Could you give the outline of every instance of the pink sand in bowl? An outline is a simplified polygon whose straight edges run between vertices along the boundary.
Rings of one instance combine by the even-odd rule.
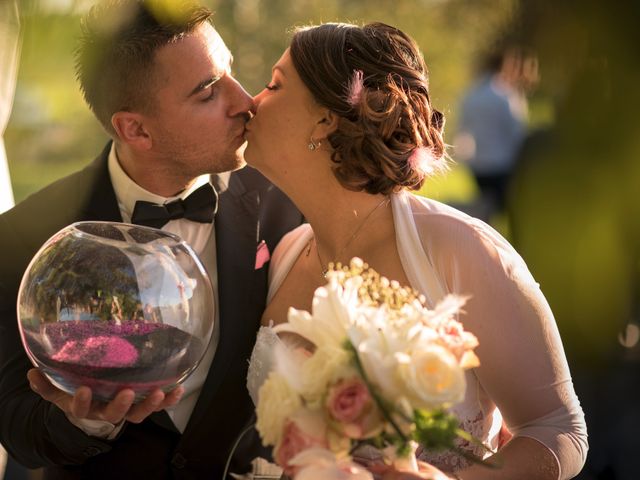
[[[136,361],[138,357],[138,353],[134,346],[126,340],[115,336],[98,336],[94,337],[90,337],[85,340],[68,340],[59,351],[50,358],[60,362],[72,363],[94,367],[124,367],[133,365]]]
[[[198,338],[171,325],[132,320],[119,323],[108,321],[65,321],[43,325],[37,330],[26,331],[25,340],[38,364],[61,388],[70,393],[82,385],[90,387],[96,399],[108,402],[121,388],[132,388],[136,393],[136,401],[143,399],[153,388],[170,389],[185,378],[196,366],[204,352],[204,343]]]

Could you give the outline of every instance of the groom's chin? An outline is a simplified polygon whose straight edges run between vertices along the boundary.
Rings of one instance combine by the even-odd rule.
[[[212,174],[219,174],[236,171],[243,168],[248,164],[245,160],[244,155],[245,144],[232,153],[227,155],[224,161],[219,161],[214,171],[210,172]]]

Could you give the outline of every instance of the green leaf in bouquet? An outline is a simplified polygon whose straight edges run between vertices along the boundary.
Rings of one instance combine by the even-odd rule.
[[[428,411],[417,409],[414,412],[414,421],[416,428],[414,434],[415,440],[427,449],[438,450],[453,448],[455,439],[458,437],[458,420],[454,415],[443,410],[438,410]]]
[[[480,441],[467,432],[458,427],[458,419],[452,414],[443,410],[426,411],[422,410],[415,410],[414,415],[414,420],[416,427],[414,434],[414,439],[426,449],[431,450],[450,450],[456,453],[472,463],[480,464],[486,467],[496,469],[502,467],[502,461],[500,456],[488,448]],[[490,461],[485,460],[462,449],[456,446],[454,442],[458,437],[480,447],[486,451],[493,454]]]

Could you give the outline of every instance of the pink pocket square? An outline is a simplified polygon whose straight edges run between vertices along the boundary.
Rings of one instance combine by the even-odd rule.
[[[258,245],[256,254],[255,267],[256,270],[262,268],[266,262],[270,261],[270,253],[266,243],[263,239]]]

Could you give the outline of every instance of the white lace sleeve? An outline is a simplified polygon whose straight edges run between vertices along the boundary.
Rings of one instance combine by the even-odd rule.
[[[247,378],[247,387],[254,404],[257,405],[259,389],[267,378],[270,372],[274,367],[274,354],[276,345],[281,341],[271,326],[262,326],[258,332],[256,342],[250,360]]]

